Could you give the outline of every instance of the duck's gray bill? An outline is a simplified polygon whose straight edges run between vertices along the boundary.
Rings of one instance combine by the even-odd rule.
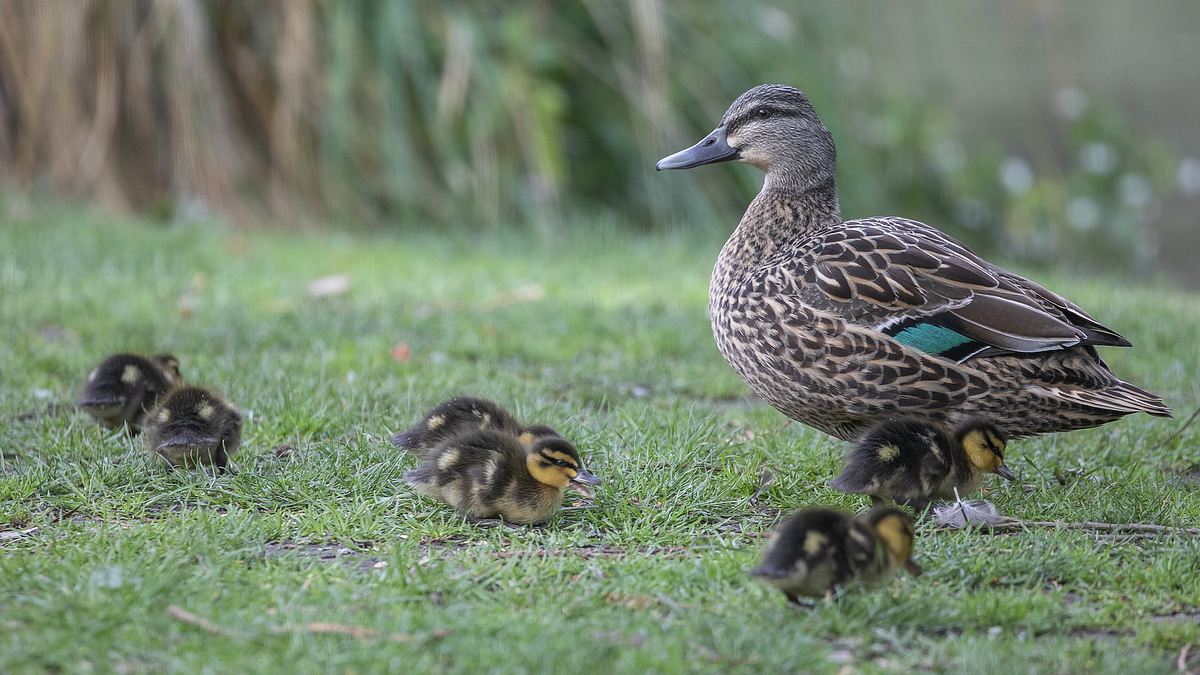
[[[656,170],[660,171],[666,169],[685,169],[706,164],[732,160],[737,158],[738,152],[727,144],[725,125],[716,129],[696,145],[659,160],[656,165]]]

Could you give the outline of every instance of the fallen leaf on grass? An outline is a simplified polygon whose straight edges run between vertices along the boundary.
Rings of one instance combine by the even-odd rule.
[[[325,622],[311,622],[306,624],[283,626],[268,626],[269,632],[278,634],[286,632],[305,631],[312,633],[335,634],[347,635],[360,640],[369,640],[381,638],[397,642],[405,643],[430,637],[435,638],[442,638],[448,635],[448,629],[437,629],[428,635],[421,633],[410,634],[406,633],[393,633],[381,634],[376,630],[357,625]]]
[[[191,613],[174,604],[167,606],[167,611],[174,617],[179,620],[189,624],[194,625],[212,634],[236,637],[238,634],[209,620]]]
[[[344,274],[337,274],[320,278],[311,282],[308,289],[309,296],[313,298],[331,297],[343,294],[349,290],[351,286],[350,278]]]
[[[399,342],[391,349],[391,355],[394,360],[403,363],[411,363],[411,350],[408,344],[404,342]]]
[[[0,541],[12,540],[35,534],[40,531],[40,527],[36,526],[24,530],[9,532],[0,532]]]
[[[498,295],[484,303],[485,308],[490,309],[494,309],[514,304],[539,300],[545,296],[545,291],[543,287],[538,284],[530,284]]]
[[[651,600],[647,595],[641,595],[625,594],[612,592],[605,595],[605,601],[610,604],[637,610],[644,610],[650,603],[659,604],[663,603],[658,600]]]

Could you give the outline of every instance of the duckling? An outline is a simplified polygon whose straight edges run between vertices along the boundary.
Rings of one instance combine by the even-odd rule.
[[[140,431],[140,425],[146,411],[153,407],[160,396],[184,383],[179,371],[179,360],[169,354],[160,354],[148,357],[126,353],[120,353],[107,358],[88,375],[82,398],[77,402],[77,406],[86,412],[100,424],[110,429],[125,426],[133,433]]]
[[[1095,427],[1137,412],[1168,418],[1172,413],[1159,396],[1115,377],[1095,346],[1129,347],[1130,342],[1070,301],[1028,279],[986,261],[961,242],[927,224],[899,217],[871,217],[844,221],[839,213],[835,141],[802,91],[786,85],[760,85],[739,96],[726,111],[716,129],[696,145],[658,161],[656,169],[687,169],[717,162],[738,161],[765,171],[763,186],[720,253],[709,284],[709,313],[717,346],[732,368],[757,394],[788,417],[844,440],[852,440],[880,421],[898,416],[922,416],[953,425],[968,416],[989,416],[1011,437]]]
[[[877,586],[891,577],[898,566],[903,565],[910,575],[919,576],[922,571],[911,557],[915,535],[911,517],[896,508],[881,506],[875,508],[860,519],[846,513],[823,508],[815,508],[797,512],[781,525],[772,536],[765,550],[762,565],[748,572],[763,582],[782,590],[791,602],[800,603],[799,595],[827,599],[838,588],[856,579],[868,587]]]
[[[522,445],[529,449],[536,440],[545,437],[561,437],[553,428],[543,425],[524,426],[502,407],[490,400],[472,397],[455,397],[438,404],[410,429],[395,434],[392,439],[395,446],[407,450],[419,459],[425,460],[438,445],[455,436],[486,429],[491,429],[517,435]]]
[[[851,494],[870,494],[874,504],[880,505],[886,496],[899,504],[906,503],[919,514],[925,511],[932,499],[952,500],[958,494],[967,495],[978,487],[984,473],[996,473],[1009,480],[1016,478],[1002,461],[1008,438],[994,423],[982,418],[968,418],[955,429],[952,435],[939,425],[916,419],[891,420],[878,424],[861,437],[848,457],[844,469],[830,484],[834,489]]]
[[[540,522],[552,517],[561,505],[567,487],[591,495],[588,486],[601,484],[600,480],[585,470],[574,446],[564,439],[554,436],[538,438],[528,450],[515,434],[489,429],[484,429],[448,439],[432,450],[422,466],[403,475],[417,492],[446,502],[472,519],[501,517],[507,521],[524,524]]]
[[[219,474],[230,467],[229,459],[238,449],[241,437],[242,417],[232,404],[216,394],[204,388],[189,386],[172,390],[145,418],[146,433],[145,440],[146,451],[171,467],[194,467],[200,465],[213,466]]]

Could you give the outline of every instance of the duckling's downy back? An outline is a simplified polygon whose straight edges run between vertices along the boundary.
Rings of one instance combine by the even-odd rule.
[[[559,435],[553,428],[543,425],[523,426],[514,416],[501,406],[487,399],[461,396],[444,401],[433,408],[414,426],[393,436],[393,444],[408,451],[420,459],[425,459],[440,444],[454,437],[482,430],[493,430],[516,435],[527,449],[539,438]]]
[[[101,424],[109,428],[116,428],[125,425],[136,434],[147,410],[153,407],[161,396],[172,389],[184,383],[178,369],[179,361],[167,353],[148,357],[126,353],[109,356],[88,375],[83,394],[77,405]]]

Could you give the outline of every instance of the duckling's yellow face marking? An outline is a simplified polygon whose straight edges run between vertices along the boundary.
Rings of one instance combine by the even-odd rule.
[[[455,449],[447,449],[438,456],[437,462],[437,466],[439,469],[444,471],[455,465],[458,461],[459,457],[459,452]]]
[[[138,381],[142,376],[140,369],[134,365],[130,364],[125,366],[121,378],[121,382],[128,384],[132,384]]]
[[[810,556],[816,555],[826,546],[829,540],[827,536],[819,532],[814,531],[810,531],[805,538],[803,545],[804,551]]]
[[[523,446],[528,449],[532,445],[536,438],[531,432],[526,431],[521,434],[518,438],[519,443]]]
[[[426,426],[427,430],[431,431],[435,430],[445,424],[445,417],[440,415],[429,418]]]
[[[199,406],[197,410],[197,415],[203,420],[210,420],[215,413],[215,409],[211,404],[206,402]]]
[[[886,515],[875,524],[875,529],[878,536],[888,553],[893,559],[894,563],[903,564],[910,558],[912,552],[915,533],[912,523],[907,517],[896,513]]]
[[[993,428],[986,427],[969,431],[963,438],[961,442],[970,463],[975,470],[984,473],[996,473],[1011,479],[1012,474],[1003,464],[1006,445],[1004,438]]]
[[[877,449],[878,458],[884,461],[890,461],[896,458],[900,453],[899,447],[894,444],[887,444]]]
[[[527,465],[534,478],[544,484],[565,489],[578,474],[578,459],[563,451],[547,447],[541,447],[538,451],[530,453],[527,459]]]
[[[531,475],[541,483],[561,489],[572,488],[587,497],[594,496],[589,486],[601,484],[601,480],[583,469],[578,453],[572,444],[558,436],[541,437],[527,450],[526,465]]]

